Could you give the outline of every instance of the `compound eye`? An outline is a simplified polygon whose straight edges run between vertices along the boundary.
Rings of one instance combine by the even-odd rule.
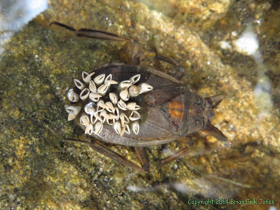
[[[200,115],[197,116],[193,118],[193,122],[190,124],[192,124],[191,126],[194,131],[198,131],[201,130],[204,124],[204,118]]]

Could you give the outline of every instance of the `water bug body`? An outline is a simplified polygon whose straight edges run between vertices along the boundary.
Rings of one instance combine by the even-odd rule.
[[[226,140],[226,138],[218,129],[211,125],[209,117],[213,115],[212,107],[214,109],[223,98],[223,96],[219,96],[204,98],[182,84],[174,78],[159,71],[138,66],[133,66],[122,64],[109,64],[97,68],[93,77],[103,74],[107,75],[112,74],[113,80],[119,83],[111,85],[110,90],[97,101],[93,100],[89,97],[85,100],[79,100],[78,104],[89,108],[83,110],[91,115],[89,119],[94,116],[102,119],[91,122],[92,126],[87,127],[81,117],[85,118],[83,111],[75,115],[80,125],[85,131],[85,133],[103,142],[119,144],[126,146],[141,147],[153,146],[167,143],[176,140],[176,139],[198,131],[203,131],[214,136],[220,140]],[[120,95],[121,91],[119,85],[122,81],[126,81],[138,74],[142,75],[136,85],[147,84],[148,88],[136,97],[129,97],[129,101],[123,101]],[[75,86],[72,90],[79,95],[82,90]],[[115,115],[115,109],[120,110]],[[114,121],[111,116],[115,116]],[[95,80],[92,77],[90,81]]]
[[[209,118],[214,115],[213,110],[225,98],[222,95],[204,98],[186,86],[182,85],[180,81],[173,77],[156,70],[133,65],[119,64],[109,64],[98,67],[90,73],[83,72],[81,80],[75,79],[74,82],[75,86],[68,90],[67,96],[71,104],[65,109],[68,113],[68,120],[72,120],[76,117],[78,124],[84,129],[85,134],[89,135],[102,142],[110,143],[134,147],[142,165],[141,167],[124,158],[118,154],[106,148],[95,141],[87,142],[69,139],[66,141],[85,143],[90,144],[91,148],[123,164],[140,171],[147,171],[149,167],[149,162],[144,147],[154,146],[164,144],[171,142],[195,132],[200,131],[213,136],[220,140],[224,141],[228,139],[221,131],[212,125]],[[132,42],[132,39],[121,37],[117,35],[101,31],[86,29],[76,30],[59,22],[53,22],[53,24],[74,32],[78,36],[108,40],[123,41]],[[181,69],[184,69],[177,62],[160,55],[156,52],[157,58],[173,64]]]

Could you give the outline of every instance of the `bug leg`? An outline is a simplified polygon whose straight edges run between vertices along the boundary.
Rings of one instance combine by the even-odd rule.
[[[217,95],[215,96],[207,97],[206,100],[208,100],[210,102],[211,106],[212,109],[216,108],[221,102],[225,97],[224,95]]]
[[[160,159],[160,164],[166,164],[171,162],[182,156],[188,151],[189,147],[185,148],[174,154],[173,155],[161,160]]]
[[[73,28],[64,24],[57,22],[53,22],[48,26],[56,25],[66,29],[70,31],[76,32],[77,31]]]
[[[146,173],[147,171],[148,173],[149,167],[149,161],[146,151],[144,147],[134,147],[137,155],[141,163],[142,167]]]
[[[136,40],[132,40],[132,41],[126,43],[122,48],[120,52],[120,58],[126,63],[132,65],[139,65],[140,61],[140,45]]]
[[[223,141],[227,141],[228,139],[219,129],[209,123],[209,124],[205,130],[202,130],[202,132],[208,134],[206,135],[210,135],[213,136],[219,140]]]
[[[91,29],[82,28],[78,30],[76,30],[73,28],[64,24],[57,22],[52,22],[49,26],[54,25],[58,26],[75,33],[77,37],[82,37],[98,39],[102,40],[121,41],[127,41],[127,42],[122,48],[120,54],[120,58],[126,62],[124,63],[127,63],[133,65],[139,65],[140,61],[140,47],[139,43],[135,40],[130,38],[122,37],[115,34],[103,31]]]
[[[57,22],[53,22],[49,25],[56,25],[60,27],[64,28],[75,33],[77,37],[82,37],[98,39],[104,40],[121,41],[129,41],[132,39],[128,38],[119,36],[115,34],[103,31],[98,30],[81,28],[82,29],[76,30],[73,28],[64,24]]]
[[[90,142],[83,141],[72,139],[64,139],[64,141],[76,143],[82,143],[89,144],[92,149],[114,160],[122,164],[132,168],[139,171],[144,172],[143,168],[140,167],[130,161],[118,154],[110,150],[94,141]]]
[[[156,49],[157,48],[154,48],[156,56],[154,57],[159,60],[164,61],[171,64],[175,66],[177,71],[172,75],[175,78],[179,80],[183,77],[185,70],[186,69],[175,60],[171,58],[168,58],[159,54],[158,53]]]

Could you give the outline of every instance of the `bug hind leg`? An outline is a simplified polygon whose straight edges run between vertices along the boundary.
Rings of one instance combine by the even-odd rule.
[[[75,29],[69,26],[62,23],[58,22],[55,21],[50,24],[50,26],[55,25],[66,29],[76,34],[77,37],[81,37],[97,39],[103,40],[120,41],[129,41],[132,39],[128,38],[119,36],[119,35],[104,31],[92,29],[82,28],[78,30]]]
[[[97,39],[101,40],[118,41],[125,41],[126,43],[122,48],[120,53],[120,57],[125,63],[133,65],[139,65],[140,61],[140,45],[138,41],[134,39],[120,36],[119,35],[104,31],[92,29],[82,28],[78,30],[75,29],[69,26],[59,22],[52,22],[49,26],[55,25],[65,29],[74,33],[77,37],[81,37]]]
[[[59,22],[55,22],[57,21],[50,23],[50,25],[48,26],[57,25],[58,26],[66,29],[73,32],[77,32],[76,31],[75,29],[71,27],[66,25]]]
[[[175,66],[176,70],[174,74],[172,74],[173,77],[179,80],[183,77],[185,72],[185,68],[181,65],[175,60],[171,58],[169,58],[159,54],[156,49],[155,47],[154,49],[155,53],[155,55],[156,53],[155,58],[159,60],[164,61],[171,64]]]
[[[90,142],[78,140],[72,139],[64,139],[64,141],[68,142],[79,143],[83,143],[88,144],[91,148],[97,152],[106,156],[112,159],[113,160],[117,161],[117,162],[134,169],[141,172],[145,172],[144,169],[138,166],[132,162],[128,160],[122,156],[103,146],[94,141]]]

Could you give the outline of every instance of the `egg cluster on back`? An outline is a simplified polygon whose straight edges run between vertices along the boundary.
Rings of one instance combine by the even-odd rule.
[[[122,136],[125,133],[130,134],[131,129],[137,136],[140,130],[139,121],[141,117],[138,111],[141,107],[135,102],[129,102],[129,99],[136,97],[140,94],[153,90],[152,86],[146,83],[141,83],[136,85],[142,75],[138,74],[130,78],[130,79],[119,82],[112,79],[112,74],[107,75],[101,74],[93,78],[94,72],[90,73],[82,72],[82,81],[74,78],[74,82],[77,90],[71,89],[67,92],[67,97],[72,104],[65,109],[68,113],[68,121],[75,119],[79,114],[79,121],[85,128],[85,134],[91,135],[92,134],[98,134],[102,131],[104,124],[110,125],[114,128],[115,132]],[[111,86],[116,86],[117,84],[116,92],[110,92]],[[105,101],[103,100],[107,98],[110,100]]]

